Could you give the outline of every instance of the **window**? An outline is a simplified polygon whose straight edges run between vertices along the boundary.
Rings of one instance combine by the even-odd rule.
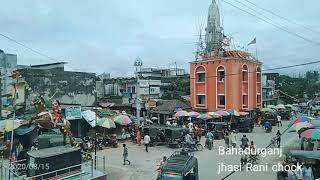
[[[132,93],[135,94],[136,93],[135,90],[135,86],[133,86],[132,89]]]
[[[198,82],[205,82],[205,73],[198,73]]]
[[[247,107],[248,105],[248,96],[247,95],[243,95],[242,97],[243,107]]]
[[[218,106],[220,107],[224,107],[225,105],[225,96],[223,95],[218,95]]]
[[[242,71],[242,80],[243,82],[247,82],[248,80],[248,69],[246,65],[244,65]]]
[[[197,82],[205,82],[206,75],[205,68],[202,66],[200,66],[196,68],[196,76]]]
[[[225,71],[224,67],[220,66],[218,69],[217,75],[218,77],[218,82],[224,82],[225,78]]]
[[[201,105],[205,105],[206,103],[205,95],[198,95],[198,104]]]
[[[261,102],[261,95],[257,95],[257,104],[260,104]]]
[[[257,75],[256,81],[260,83],[261,81],[261,68],[259,67],[257,67],[256,75]]]

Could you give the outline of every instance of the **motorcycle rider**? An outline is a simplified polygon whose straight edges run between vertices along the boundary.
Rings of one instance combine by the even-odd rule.
[[[271,132],[272,128],[272,127],[269,121],[267,119],[264,124],[264,129],[266,130],[270,130]]]
[[[189,134],[191,133],[187,133],[185,136],[185,141],[188,147],[190,147],[195,144],[195,143],[191,135]]]

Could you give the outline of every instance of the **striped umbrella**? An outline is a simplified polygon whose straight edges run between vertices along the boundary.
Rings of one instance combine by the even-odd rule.
[[[226,111],[221,110],[219,111],[215,112],[221,116],[229,116],[231,114]]]
[[[204,120],[212,119],[213,118],[210,114],[209,116],[209,113],[204,113],[206,114],[202,114],[197,117],[198,118]]]
[[[127,116],[125,115],[119,115],[114,118],[114,122],[119,124],[122,125],[127,125],[132,123],[131,119]]]
[[[177,117],[184,117],[189,116],[189,113],[186,111],[181,110],[177,112],[176,112],[174,116]]]
[[[299,123],[293,124],[290,129],[289,132],[297,132],[301,130],[302,129],[309,129],[314,128],[314,125],[311,124],[307,122],[301,122]]]
[[[200,113],[193,111],[192,111],[188,113],[189,117],[196,117],[200,116]]]
[[[208,112],[208,114],[214,118],[220,118],[222,116],[218,114],[219,113],[213,112]]]
[[[107,118],[101,118],[97,123],[97,125],[102,127],[110,129],[111,128],[116,128],[116,125],[115,124],[111,119]]]
[[[231,116],[240,116],[240,113],[237,111],[233,109],[229,110],[231,111],[228,111]]]
[[[311,129],[307,130],[301,133],[301,137],[307,138],[313,140],[320,140],[320,129]]]
[[[292,122],[289,123],[289,126],[291,126],[291,125],[299,123],[304,122],[310,123],[312,119],[313,120],[316,119],[308,116],[302,116],[298,118]]]

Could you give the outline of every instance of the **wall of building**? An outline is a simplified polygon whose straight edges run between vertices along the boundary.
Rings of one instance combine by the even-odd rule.
[[[89,106],[94,105],[96,98],[96,77],[94,73],[74,72],[64,71],[59,68],[47,69],[33,69],[27,68],[20,70],[22,76],[32,89],[34,93],[40,94],[48,98],[53,97],[53,99],[58,99],[61,103],[72,104],[79,104],[83,106]],[[33,97],[30,95],[26,96],[27,102],[31,102]]]
[[[246,60],[240,60],[237,58],[231,58],[213,57],[205,61],[193,62],[190,66],[190,84],[191,102],[193,109],[201,110],[206,111],[215,111],[219,109],[231,109],[233,108],[239,111],[242,110],[252,110],[257,107],[257,92],[261,93],[261,81],[257,84],[256,74],[255,72],[257,67],[261,65],[258,63]],[[247,92],[249,101],[248,102],[248,109],[244,109],[242,106],[242,94],[244,90],[242,83],[242,69],[243,65],[247,65],[249,73],[248,74],[248,84],[246,88],[248,88]],[[201,83],[197,82],[197,75],[196,70],[200,67],[205,70],[206,74],[205,82]],[[202,94],[206,95],[206,107],[197,107],[197,94]],[[225,81],[220,83],[218,82],[217,71],[219,67],[224,67],[225,71]],[[226,99],[226,103],[224,108],[218,107],[218,103],[217,94],[225,94]]]
[[[1,75],[6,77],[1,78],[2,82],[2,95],[4,95],[11,94],[14,87],[13,84],[14,83],[11,77],[7,77],[11,75],[13,71],[17,69],[17,55],[15,54],[8,54],[1,50],[0,51],[0,65]],[[2,104],[4,105],[8,105],[11,103],[10,98],[4,97],[2,99]]]

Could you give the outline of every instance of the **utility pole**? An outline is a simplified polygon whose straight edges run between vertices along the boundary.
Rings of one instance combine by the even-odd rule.
[[[136,116],[138,123],[139,125],[140,123],[140,114],[141,106],[139,98],[140,98],[139,89],[140,89],[139,78],[139,71],[140,71],[143,64],[141,58],[139,57],[137,57],[134,63],[135,69],[136,67],[136,73],[135,71],[136,77],[136,96],[135,100],[136,108]]]
[[[174,62],[175,64],[176,76],[178,76],[178,70],[176,61]]]

